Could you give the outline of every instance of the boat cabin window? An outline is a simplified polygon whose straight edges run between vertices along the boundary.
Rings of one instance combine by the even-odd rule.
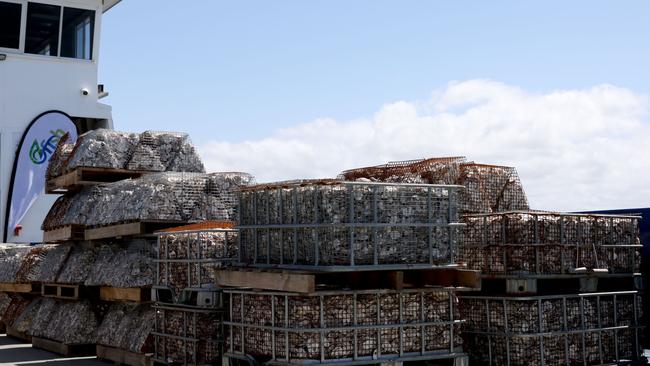
[[[54,56],[58,56],[59,34],[59,30],[61,7],[59,6],[35,3],[28,3],[25,49],[26,54],[27,53]]]
[[[91,60],[92,55],[95,12],[90,10],[71,8],[65,7],[63,13],[63,18],[61,44],[61,56],[82,59]]]
[[[19,49],[20,45],[20,30],[22,6],[21,4],[0,1],[0,48],[6,48]]]
[[[27,16],[25,40],[25,53],[91,60],[92,56],[95,19],[95,11],[75,8],[29,2],[27,8]]]

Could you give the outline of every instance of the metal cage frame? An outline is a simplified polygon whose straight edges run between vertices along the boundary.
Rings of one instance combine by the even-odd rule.
[[[445,359],[464,357],[461,345],[454,341],[463,320],[456,319],[457,306],[453,290],[442,288],[426,288],[428,289],[390,290],[324,291],[307,295],[283,292],[257,291],[230,289],[223,290],[229,297],[229,319],[223,323],[227,326],[228,335],[225,355],[229,357],[250,359],[252,356],[247,353],[244,338],[247,330],[269,331],[271,335],[271,351],[270,358],[266,363],[276,365],[307,365],[311,364],[356,365],[394,361]],[[289,325],[289,301],[290,297],[301,298],[309,297],[319,300],[319,327],[313,328]],[[353,304],[351,311],[352,325],[334,326],[325,326],[324,296],[352,296]],[[271,302],[270,325],[244,323],[244,303],[243,298],[248,295],[253,296],[268,296]],[[320,359],[291,358],[289,339],[291,334],[319,334]],[[326,332],[353,332],[353,356],[349,358],[326,358],[325,345]],[[424,302],[425,293],[442,292],[448,294],[448,320],[432,322],[425,320],[426,314]],[[366,325],[358,324],[357,299],[359,295],[376,295],[377,324]],[[383,294],[399,295],[399,322],[395,324],[381,324],[380,317],[381,312],[379,296]],[[425,327],[436,326],[449,327],[449,345],[446,351],[441,349],[426,351]],[[404,321],[404,311],[403,294],[419,294],[419,321],[408,323]],[[395,354],[381,354],[381,330],[395,330],[399,330],[399,352]],[[359,331],[371,331],[375,333],[377,349],[372,356],[359,356],[358,347]],[[404,328],[418,328],[420,352],[404,352],[404,342],[405,332]],[[284,326],[277,325],[275,301],[277,297],[284,298]],[[276,333],[284,333],[284,357],[279,354],[276,339]],[[236,350],[235,341],[235,329],[241,332],[241,351]],[[241,296],[240,309],[233,309],[233,296]],[[233,321],[234,311],[240,312],[242,321]]]
[[[433,266],[443,267],[455,264],[457,252],[457,229],[465,225],[458,222],[458,195],[463,186],[401,183],[330,181],[301,182],[248,187],[240,191],[239,227],[240,233],[240,251],[239,264],[265,268],[272,267],[276,268],[299,269],[339,270],[385,268],[410,268],[421,266],[429,268]],[[384,187],[394,187],[426,189],[427,222],[403,223],[396,222],[392,223],[379,222],[378,191]],[[418,263],[411,260],[406,263],[381,263],[378,235],[379,231],[386,228],[427,229],[428,258]],[[319,216],[321,209],[318,197],[322,187],[330,187],[334,185],[345,187],[347,191],[345,212],[348,216],[347,222],[331,223],[323,222]],[[324,263],[320,257],[321,245],[319,230],[339,230],[346,234],[347,263],[336,264]],[[291,222],[283,222],[283,214],[279,215],[280,223],[269,224],[269,199],[265,199],[266,223],[258,223],[259,196],[278,195],[278,212],[284,212],[283,198],[290,194],[291,210]],[[368,222],[355,222],[355,187],[366,187],[372,191],[372,219]],[[313,193],[313,222],[302,222],[297,211],[298,201],[298,189],[301,185],[317,187]],[[355,242],[355,231],[363,228],[370,232],[372,247],[372,263],[358,263],[354,253],[359,251]],[[447,208],[445,223],[434,223],[433,208],[434,191],[446,197]],[[299,234],[302,230],[308,232],[312,239],[311,247],[313,258],[298,258]],[[284,243],[271,242],[271,239],[261,240],[264,233],[268,239],[272,230],[280,231],[280,237],[290,237],[291,249],[285,254]],[[243,221],[244,202],[243,194],[252,194],[252,223]],[[447,231],[447,243],[437,243],[434,237],[434,230]],[[446,247],[448,255],[446,260],[438,261],[433,252],[440,247]],[[272,259],[272,250],[280,249],[279,260]],[[248,231],[252,233],[251,243],[246,239]],[[252,252],[247,247],[252,247]]]
[[[619,356],[619,343],[618,336],[619,332],[629,330],[634,332],[634,353],[639,360],[642,351],[639,340],[640,334],[645,326],[641,323],[639,297],[639,291],[617,291],[613,292],[588,293],[573,295],[556,295],[517,297],[478,296],[460,296],[461,308],[466,300],[485,301],[485,311],[484,318],[487,329],[470,329],[472,322],[467,319],[463,333],[467,338],[487,338],[488,347],[487,354],[490,365],[501,365],[496,361],[493,349],[493,343],[500,339],[506,342],[506,365],[511,365],[511,343],[513,339],[527,338],[538,339],[539,343],[539,361],[541,365],[545,365],[544,352],[544,337],[564,337],[564,361],[569,365],[569,337],[577,335],[581,338],[581,351],[583,364],[588,365],[587,357],[586,336],[591,333],[598,333],[598,343],[600,364],[608,364],[603,355],[603,347],[602,336],[603,332],[612,331],[614,335],[616,361],[626,361]],[[516,302],[535,301],[537,310],[536,321],[537,329],[530,332],[512,331],[508,319],[508,302]],[[555,300],[562,301],[562,330],[545,330],[543,324],[542,300]],[[617,319],[617,296],[633,296],[633,319],[630,319],[632,325],[619,325],[619,319]],[[580,329],[572,329],[568,326],[567,303],[570,299],[579,300]],[[613,301],[614,326],[606,326],[602,324],[601,301],[602,297],[611,297]],[[493,330],[491,323],[490,301],[500,302],[503,310],[503,331]],[[585,299],[596,298],[597,306],[597,327],[586,326]],[[484,350],[473,350],[478,354]],[[472,356],[472,349],[468,353]]]
[[[200,338],[195,334],[189,334],[189,328],[188,319],[191,315],[191,320],[193,329],[197,329],[199,314],[218,315],[223,313],[219,311],[173,306],[169,306],[161,304],[156,304],[152,307],[157,311],[154,320],[154,331],[150,333],[154,338],[154,352],[152,359],[157,362],[167,364],[168,360],[162,359],[168,356],[166,349],[159,349],[164,340],[175,340],[183,342],[183,365],[191,365],[196,366],[205,364],[198,362],[197,358],[198,354],[198,349],[200,342],[206,342],[206,345],[216,346],[218,354],[217,358],[220,359],[223,355],[223,321],[217,327],[222,329],[215,330],[218,334],[215,338],[207,339]],[[163,309],[163,322],[165,321],[166,311],[174,311],[183,312],[183,324],[182,335],[176,335],[165,332],[164,329],[161,330],[159,322],[159,311]],[[188,353],[194,355],[194,360],[188,360],[187,358]],[[173,362],[181,362],[176,360]],[[163,358],[159,357],[161,354]]]
[[[203,271],[212,273],[212,268],[207,269],[204,267],[214,267],[223,266],[236,261],[237,256],[229,257],[216,258],[205,255],[206,247],[202,244],[208,241],[202,238],[200,234],[223,233],[225,245],[228,246],[229,241],[232,240],[232,249],[236,251],[239,249],[238,242],[238,230],[225,228],[221,229],[217,229],[207,229],[161,232],[156,233],[157,240],[156,251],[156,257],[153,261],[156,266],[156,271],[153,289],[170,290],[174,299],[178,299],[181,294],[187,290],[194,291],[219,290],[216,283],[207,281],[202,276]],[[169,242],[162,238],[172,235],[186,235],[185,255],[181,258],[170,258],[169,249]],[[171,280],[170,267],[172,264],[186,265],[186,285],[180,289],[178,294],[173,286],[169,286]],[[161,267],[164,267],[164,282],[162,279]],[[193,278],[193,273],[198,274],[198,278]],[[193,239],[196,245],[192,245]],[[223,248],[227,252],[229,248]],[[191,251],[195,248],[195,252]]]

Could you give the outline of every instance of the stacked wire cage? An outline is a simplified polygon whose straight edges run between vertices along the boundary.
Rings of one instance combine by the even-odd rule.
[[[215,270],[229,264],[237,258],[237,231],[233,229],[233,222],[207,222],[163,231],[157,234],[157,254],[155,260],[156,270],[154,290],[155,296],[154,361],[163,364],[196,365],[217,364],[221,362],[223,346],[223,326],[225,306],[223,293],[216,283]]]
[[[483,365],[583,365],[626,364],[639,360],[640,349],[639,342],[643,326],[639,291],[617,291],[592,293],[525,297],[481,296],[463,296],[463,305],[467,322],[464,331],[473,362]]]
[[[282,271],[288,273],[358,273],[362,271],[426,268],[454,268],[456,264],[458,229],[458,196],[462,187],[449,185],[349,182],[337,180],[304,180],[246,187],[240,190],[239,221],[239,256],[236,270]],[[303,293],[235,288],[224,289],[229,309],[226,324],[226,355],[231,359],[250,360],[271,365],[322,364],[352,365],[422,360],[465,360],[459,331],[461,323],[455,291],[445,288],[386,289],[386,283],[367,283],[366,289],[352,289],[347,284],[316,288],[313,292]]]
[[[479,364],[494,365],[592,365],[643,362],[640,340],[643,328],[639,270],[640,248],[638,222],[641,217],[629,216],[574,214],[534,211],[515,211],[498,213],[465,215],[461,220],[466,224],[458,255],[469,267],[482,271],[483,283],[482,294],[461,297],[461,312],[468,322],[464,332],[471,360]]]
[[[470,162],[463,157],[449,157],[405,161],[343,171],[339,178],[356,181],[435,183],[461,184],[465,189],[459,197],[460,221],[466,226],[460,231],[458,261],[469,268],[481,271],[482,289],[480,293],[460,296],[461,316],[469,322],[463,332],[471,363],[483,365],[518,365],[609,364],[640,360],[639,328],[643,326],[639,293],[641,283],[639,275],[640,247],[638,227],[639,217],[565,214],[531,211],[516,168]]]

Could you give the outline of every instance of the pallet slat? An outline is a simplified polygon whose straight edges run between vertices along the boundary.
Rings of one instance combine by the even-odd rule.
[[[309,293],[314,292],[316,287],[315,275],[309,274],[282,272],[268,272],[248,271],[226,270],[220,270],[216,272],[217,283],[221,286],[234,287],[244,287],[282,291],[288,292]]]
[[[96,354],[96,346],[93,344],[78,344],[70,345],[48,339],[36,337],[32,337],[32,343],[33,347],[44,350],[59,354],[65,356],[92,356]]]
[[[94,240],[125,237],[130,236],[152,235],[158,230],[171,227],[178,226],[180,223],[176,221],[140,221],[136,222],[124,223],[86,229],[84,236],[85,240]]]
[[[47,193],[59,194],[68,191],[74,190],[84,186],[113,182],[130,178],[137,178],[149,172],[123,169],[88,167],[79,167],[74,170],[55,178],[49,180],[46,184]]]
[[[105,286],[100,288],[100,299],[106,301],[127,301],[140,303],[145,302],[151,301],[151,288],[122,288]]]
[[[100,345],[95,346],[98,359],[114,362],[116,364],[122,364],[130,366],[147,366],[151,365],[151,360],[152,354],[148,353],[137,353],[112,347]]]
[[[70,225],[51,230],[44,231],[43,236],[43,243],[54,243],[70,241],[79,240],[83,240],[84,236],[84,230],[83,226],[79,225]]]
[[[85,230],[85,240],[93,240],[116,237],[128,236],[141,235],[145,233],[144,228],[144,224],[140,222],[133,223],[128,223],[108,226],[89,229]]]
[[[0,292],[19,293],[29,293],[33,292],[33,288],[32,284],[7,283],[0,283]]]
[[[398,270],[385,270],[350,272],[301,272],[280,270],[224,269],[215,270],[218,286],[231,287],[239,287],[301,293],[313,293],[319,285],[334,287],[349,287],[355,289],[375,288],[379,286],[398,290],[408,287],[412,288],[426,286],[457,287],[478,290],[481,286],[480,275],[478,271],[451,268],[447,269],[438,269]]]

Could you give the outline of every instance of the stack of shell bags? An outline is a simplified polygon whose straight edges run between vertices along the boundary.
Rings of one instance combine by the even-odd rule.
[[[187,134],[172,132],[160,132],[146,131],[140,134],[122,132],[104,129],[97,129],[81,134],[75,143],[69,142],[68,136],[64,136],[60,141],[48,167],[47,178],[51,179],[81,167],[162,172],[168,171],[179,172],[205,172],[203,164]]]
[[[78,192],[61,196],[51,208],[42,225],[43,230],[49,230],[68,225],[97,226],[136,221],[196,222],[208,220],[229,221],[236,219],[236,189],[248,185],[253,181],[253,177],[246,173],[151,173],[135,179],[128,179],[112,183],[86,187]]]

